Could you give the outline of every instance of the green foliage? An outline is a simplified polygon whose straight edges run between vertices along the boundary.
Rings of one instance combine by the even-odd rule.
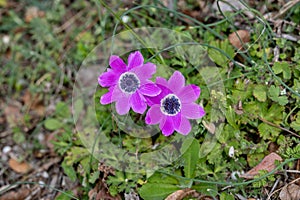
[[[211,59],[217,64],[223,67],[226,67],[229,62],[234,56],[234,51],[233,47],[229,44],[229,40],[225,40],[223,41],[211,41],[210,45],[212,46],[212,47],[208,49],[208,54]],[[214,47],[216,48],[211,48]]]
[[[291,71],[290,66],[288,62],[275,62],[273,68],[272,68],[275,74],[281,74],[281,73],[283,74],[283,78],[289,80],[291,77]]]
[[[197,140],[190,138],[191,139],[186,139],[183,143],[181,149],[182,157],[184,164],[184,173],[185,177],[189,178],[193,178],[195,174],[195,169],[199,158],[199,154],[198,153],[200,149],[200,146]]]
[[[280,96],[280,88],[273,85],[269,88],[268,94],[269,98],[274,101],[280,103],[278,104],[283,106],[287,104],[288,102],[288,100],[286,96]]]
[[[295,120],[290,124],[291,128],[295,129],[294,130],[299,132],[300,130],[300,110],[296,115]]]
[[[152,175],[152,176],[148,178],[147,183],[142,186],[138,191],[142,198],[146,200],[149,199],[149,200],[156,199],[158,200],[163,199],[169,195],[170,194],[180,189],[179,185],[179,181],[177,179],[167,175],[158,173],[157,172]],[[155,192],[152,191],[157,191]]]

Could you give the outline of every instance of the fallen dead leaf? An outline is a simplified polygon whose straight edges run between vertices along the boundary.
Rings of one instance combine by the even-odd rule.
[[[299,200],[300,198],[300,186],[299,186],[295,184],[291,184],[286,186],[284,186],[279,195],[279,198],[282,200]]]
[[[202,123],[207,130],[212,134],[215,134],[216,127],[215,126],[213,123],[209,123],[204,120],[203,119]]]
[[[281,161],[282,161],[282,158],[277,154],[273,152],[272,153],[268,155],[256,166],[249,171],[244,174],[240,175],[240,177],[248,179],[253,179],[254,177],[254,176],[258,175],[260,170],[265,170],[269,172],[276,168],[275,163],[276,160]]]
[[[212,200],[212,198],[207,196],[202,195],[195,190],[188,188],[180,190],[174,192],[168,196],[165,200],[181,200],[187,197],[191,197],[203,200]]]
[[[4,110],[4,115],[5,113],[6,120],[11,128],[16,126],[22,123],[23,117],[23,115],[21,113],[21,108],[22,106],[20,102],[15,101],[11,101],[11,102],[5,105],[2,106],[5,108],[1,108]]]
[[[30,172],[28,171],[32,168],[31,167],[27,162],[19,162],[12,158],[9,160],[9,164],[10,168],[14,170],[15,172],[24,174],[25,173]]]
[[[241,49],[246,42],[247,44],[250,40],[250,35],[249,31],[245,30],[238,30],[238,31],[231,33],[228,38],[231,44],[238,49]]]
[[[43,103],[43,97],[41,95],[35,94],[31,94],[29,90],[26,90],[23,96],[22,95],[22,99],[24,103],[24,104],[30,111],[32,115],[35,115],[40,116],[40,117],[45,115],[45,111],[46,111],[45,107]]]
[[[24,199],[29,195],[31,191],[27,188],[22,188],[18,189],[18,191],[11,191],[1,196],[0,195],[0,200],[19,200]]]

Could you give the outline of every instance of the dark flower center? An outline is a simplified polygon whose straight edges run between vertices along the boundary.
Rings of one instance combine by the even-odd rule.
[[[166,115],[170,116],[174,116],[178,114],[180,112],[181,108],[181,104],[180,100],[177,96],[173,94],[170,94],[166,96],[161,100],[161,111]]]
[[[126,72],[122,74],[119,79],[119,87],[124,93],[131,94],[135,93],[137,89],[138,89],[140,85],[140,81],[137,76],[133,73],[129,72]]]

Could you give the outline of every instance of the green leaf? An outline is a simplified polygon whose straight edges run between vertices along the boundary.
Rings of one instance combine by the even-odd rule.
[[[70,111],[68,105],[62,102],[58,102],[56,106],[56,108],[55,112],[56,116],[63,118],[68,118],[72,115],[70,115]]]
[[[297,114],[296,120],[291,123],[291,128],[292,128],[296,131],[300,131],[300,110]]]
[[[234,200],[234,196],[230,194],[228,194],[224,192],[222,192],[220,196],[220,200]]]
[[[267,98],[267,90],[266,86],[262,85],[259,85],[255,86],[255,87],[253,91],[253,94],[254,96],[258,101],[265,102]]]
[[[62,125],[62,122],[57,120],[58,119],[52,118],[48,118],[44,123],[46,129],[51,130],[56,130],[62,127],[63,123]]]
[[[202,194],[206,195],[213,196],[215,197],[218,193],[218,189],[216,185],[215,184],[201,183],[199,184],[191,186],[193,187],[191,188]]]
[[[198,141],[193,138],[187,138],[183,143],[181,149],[181,153],[183,153],[182,157],[184,161],[184,171],[185,177],[192,178],[193,178],[195,174],[194,170],[195,171],[196,166],[199,159],[199,157],[200,145]]]
[[[280,92],[280,88],[273,85],[269,88],[268,94],[269,98],[274,101],[279,103],[279,104],[283,106],[287,104],[288,102],[288,100],[286,96],[279,96]]]
[[[138,191],[143,200],[161,200],[165,199],[168,195],[176,191],[181,189],[181,188],[175,185],[163,183],[147,183],[141,187]]]
[[[228,60],[229,60],[228,57],[231,58],[233,58],[234,54],[234,50],[232,46],[230,45],[228,40],[223,40],[225,41],[212,41],[210,44],[210,45],[215,47],[218,49],[222,50],[223,52],[217,50],[213,48],[209,48],[208,50],[208,54],[211,59],[217,64],[221,66],[227,66]],[[226,54],[227,56],[224,55]]]
[[[66,162],[66,161],[65,159],[62,163],[62,165],[61,165],[63,169],[65,174],[71,179],[69,180],[76,181],[77,177],[76,172],[73,167],[72,165],[68,165]]]
[[[66,192],[62,193],[55,198],[55,200],[71,200],[74,199],[66,194],[68,194],[73,196],[74,195],[72,191],[64,191]]]
[[[258,129],[260,136],[265,140],[269,140],[274,141],[279,134],[280,133],[280,129],[277,128],[264,123],[260,123],[262,124],[259,124]]]
[[[273,68],[272,68],[275,74],[278,74],[283,73],[283,78],[286,79],[290,79],[291,77],[291,70],[289,66],[289,63],[285,62],[275,62]]]

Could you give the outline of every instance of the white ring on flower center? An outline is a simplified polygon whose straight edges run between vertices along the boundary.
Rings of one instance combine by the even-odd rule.
[[[118,85],[120,89],[123,93],[130,94],[131,94],[135,93],[140,86],[140,81],[136,74],[135,74],[131,72],[126,72],[122,74],[121,75],[119,79],[118,84]]]
[[[162,100],[161,98],[160,105],[161,103],[160,109],[162,113],[168,116],[174,116],[178,114],[181,110],[181,102],[179,98],[174,94],[167,94]]]

